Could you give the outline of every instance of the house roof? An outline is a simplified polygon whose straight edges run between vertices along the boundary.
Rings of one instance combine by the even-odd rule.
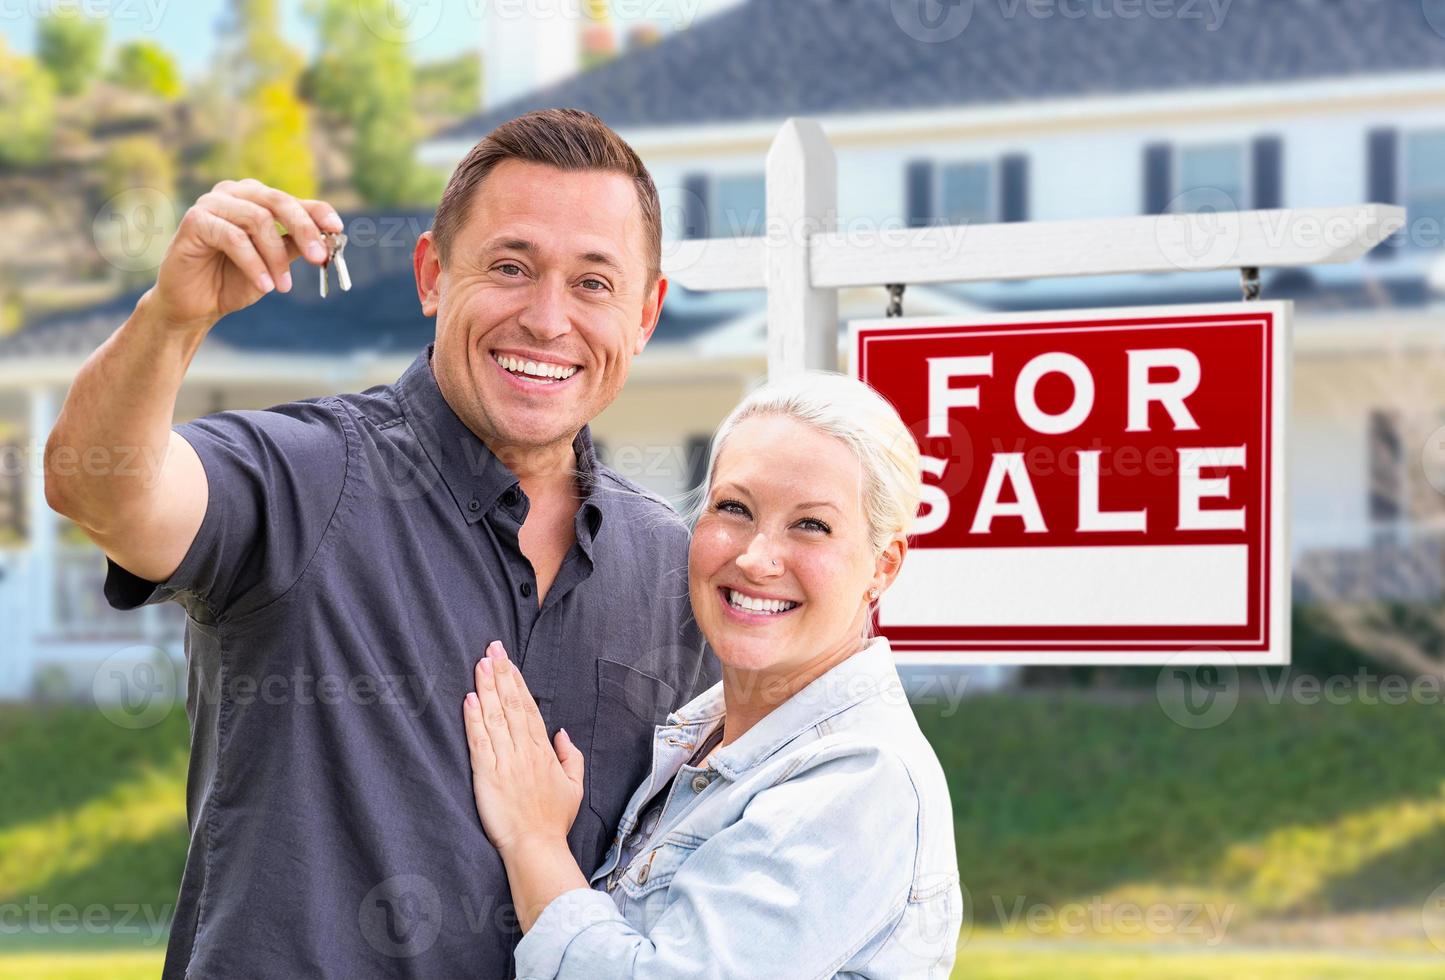
[[[274,293],[218,322],[205,344],[210,351],[336,356],[409,354],[424,348],[435,336],[435,320],[422,314],[416,292],[411,262],[414,241],[430,226],[432,212],[396,212],[347,215],[348,243],[345,254],[355,287],[349,292],[341,292],[333,275],[329,299],[319,297],[319,278],[315,270],[298,262],[293,268],[295,285],[289,294]],[[11,336],[0,338],[0,359],[88,356],[129,316],[143,292],[137,290],[87,308],[39,317]],[[739,304],[676,290],[666,303],[653,343],[684,343],[739,314]]]
[[[593,111],[616,129],[776,119],[791,116],[930,109],[1092,95],[1123,94],[1445,69],[1445,7],[1431,0],[1112,0],[749,0],[656,44],[458,123],[437,135],[436,139],[478,139],[506,120],[536,108],[570,106]],[[929,23],[940,24],[937,35],[928,35]]]

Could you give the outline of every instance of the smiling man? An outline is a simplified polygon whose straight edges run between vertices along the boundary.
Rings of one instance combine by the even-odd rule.
[[[460,704],[487,644],[500,638],[517,661],[552,731],[562,726],[587,757],[587,794],[568,840],[580,864],[592,868],[606,851],[628,795],[648,768],[652,725],[719,677],[691,619],[686,578],[686,529],[665,503],[599,465],[586,427],[618,394],[656,326],[668,285],[660,274],[660,208],[652,180],[632,149],[592,115],[553,109],[516,119],[487,136],[459,165],[413,258],[422,309],[437,320],[435,343],[391,386],[249,412],[222,413],[170,428],[178,389],[203,337],[220,318],[290,284],[291,261],[324,262],[323,232],[342,228],[334,209],[249,181],[221,183],[186,213],[152,289],[77,375],[47,449],[47,498],[107,552],[107,599],[121,609],[174,599],[187,609],[190,844],[166,960],[165,977],[510,977],[519,933],[501,863],[476,818]],[[61,453],[117,454],[135,448],[160,463],[152,472],[52,466]]]

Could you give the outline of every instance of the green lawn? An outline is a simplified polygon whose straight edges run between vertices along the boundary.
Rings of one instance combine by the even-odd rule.
[[[1441,977],[1445,972],[1445,956],[1433,961],[1428,958],[1389,958],[1315,954],[1304,952],[1127,952],[1068,949],[1019,949],[1004,947],[962,950],[953,974],[956,980],[1157,980],[1373,980],[1410,980]]]
[[[1445,877],[1445,706],[1429,704],[1303,704],[1245,696],[1227,722],[1211,730],[1190,730],[1171,723],[1148,692],[1095,700],[1074,695],[992,696],[966,701],[952,718],[936,707],[918,711],[950,779],[960,873],[974,900],[976,925],[1016,933],[1057,935],[1053,912],[1081,903],[1128,903],[1176,910],[1196,905],[1229,914],[1228,936],[1282,922],[1396,909],[1417,911]],[[1044,910],[1033,929],[1019,912],[1037,907]]]
[[[1123,692],[992,695],[968,699],[951,712],[937,703],[916,709],[950,779],[959,863],[973,913],[958,975],[985,977],[1445,976],[1445,954],[1428,944],[1419,911],[1445,875],[1445,707],[1437,704],[1306,704],[1248,693],[1221,726],[1196,732],[1173,723],[1154,700],[1150,671]],[[158,926],[174,902],[185,854],[184,784],[188,741],[184,713],[177,710],[155,728],[127,731],[84,708],[0,707],[0,903],[97,908],[112,916],[134,907],[128,930],[93,929],[74,937],[0,934],[0,977],[154,977],[163,954]],[[1163,928],[1142,931],[1114,909],[1162,912]],[[1393,958],[1362,960],[1320,948],[1322,937]],[[1273,945],[1307,952],[1272,954],[1230,952]]]
[[[1441,977],[1445,960],[1329,956],[1307,953],[1200,953],[1094,951],[1074,949],[1049,950],[1010,948],[1006,945],[963,949],[953,976],[959,980],[1169,980],[1333,980],[1410,980]],[[161,953],[116,952],[60,954],[35,953],[0,958],[0,980],[150,980],[159,975],[163,958]]]

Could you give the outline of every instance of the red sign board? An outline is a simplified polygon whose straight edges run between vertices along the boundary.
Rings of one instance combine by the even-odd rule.
[[[923,453],[924,495],[902,575],[878,606],[877,628],[907,660],[1003,663],[1287,663],[1288,597],[1283,450],[1291,309],[1285,302],[1218,305],[872,321],[852,325],[853,371],[895,405]]]

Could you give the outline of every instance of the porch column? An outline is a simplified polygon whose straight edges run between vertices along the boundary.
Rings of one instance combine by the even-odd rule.
[[[46,442],[57,418],[60,400],[58,390],[50,385],[31,388],[29,395],[29,423],[28,438],[31,449],[31,461],[27,491],[27,524],[29,535],[31,598],[31,639],[54,632],[57,578],[58,517],[47,505],[45,500],[43,455]]]

